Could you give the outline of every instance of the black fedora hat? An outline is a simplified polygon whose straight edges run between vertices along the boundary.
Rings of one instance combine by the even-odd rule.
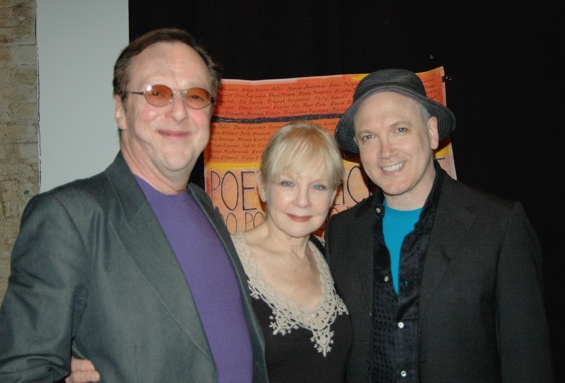
[[[372,73],[361,80],[357,86],[354,94],[353,103],[340,118],[335,130],[335,138],[339,146],[345,150],[354,153],[359,153],[359,149],[353,138],[354,136],[354,117],[362,103],[368,98],[373,95],[380,92],[395,92],[411,98],[419,102],[427,109],[431,116],[435,116],[438,120],[438,131],[440,140],[446,137],[454,130],[456,121],[454,115],[450,109],[426,96],[425,88],[420,78],[412,71],[401,69],[384,69]]]

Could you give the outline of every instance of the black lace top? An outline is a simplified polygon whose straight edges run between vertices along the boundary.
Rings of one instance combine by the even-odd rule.
[[[270,383],[306,382],[345,383],[345,369],[351,342],[351,326],[347,308],[335,290],[333,280],[323,256],[311,242],[310,247],[317,261],[322,281],[323,296],[321,302],[313,309],[300,307],[275,290],[273,286],[264,279],[251,255],[251,250],[247,245],[242,232],[238,232],[232,236],[235,245],[248,277],[255,312],[263,331],[265,342],[267,369]]]

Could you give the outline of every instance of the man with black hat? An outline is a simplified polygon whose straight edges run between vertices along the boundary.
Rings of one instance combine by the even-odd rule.
[[[370,74],[359,83],[351,106],[341,118],[336,128],[335,137],[340,147],[346,151],[359,154],[364,171],[379,188],[373,195],[351,208],[330,218],[325,230],[329,264],[339,292],[349,309],[353,327],[353,346],[348,366],[348,382],[474,382],[554,382],[548,327],[544,304],[541,248],[536,234],[522,205],[472,188],[451,178],[434,158],[434,150],[455,128],[455,118],[450,109],[426,97],[424,85],[414,72],[398,69],[385,69]]]

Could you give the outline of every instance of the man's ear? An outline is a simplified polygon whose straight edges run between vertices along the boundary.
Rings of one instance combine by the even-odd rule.
[[[428,119],[427,124],[427,129],[430,141],[430,145],[432,150],[438,149],[439,143],[438,121],[437,117],[433,116]]]
[[[119,129],[122,130],[126,130],[127,126],[126,124],[125,113],[125,109],[120,96],[118,95],[114,95],[115,116],[115,120],[117,123]]]

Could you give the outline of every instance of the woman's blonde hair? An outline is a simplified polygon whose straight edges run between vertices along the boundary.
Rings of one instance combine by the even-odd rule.
[[[260,169],[262,182],[266,184],[271,181],[276,180],[283,174],[300,174],[306,167],[321,166],[331,186],[335,189],[342,183],[344,172],[344,167],[340,151],[335,140],[332,135],[317,124],[306,121],[296,121],[280,127],[273,135],[264,149],[262,156],[262,161]]]

